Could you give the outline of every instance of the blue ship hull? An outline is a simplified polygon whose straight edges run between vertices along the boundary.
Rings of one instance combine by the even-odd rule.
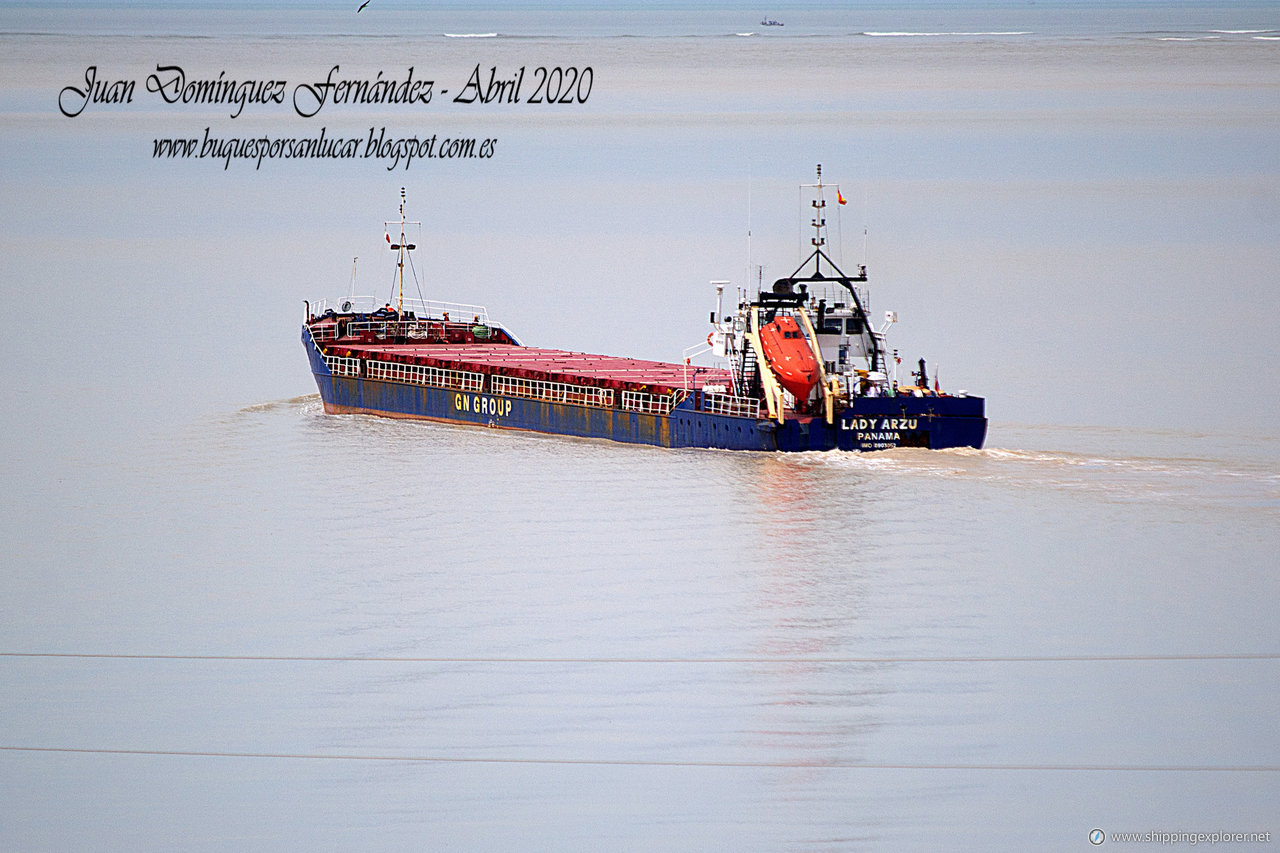
[[[987,427],[982,397],[858,397],[828,425],[822,417],[788,417],[783,424],[775,420],[721,415],[699,410],[700,394],[691,394],[667,415],[564,403],[332,374],[304,328],[303,341],[326,412],[361,413],[585,437],[674,448],[687,447],[771,451],[879,450],[894,447],[982,447]]]

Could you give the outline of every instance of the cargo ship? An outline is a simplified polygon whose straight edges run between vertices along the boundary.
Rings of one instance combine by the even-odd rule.
[[[407,222],[402,188],[398,240],[391,235],[396,222],[385,223],[387,244],[397,257],[392,297],[380,305],[368,296],[306,304],[302,340],[326,412],[406,418],[670,447],[766,451],[873,451],[899,447],[933,448],[982,447],[987,427],[984,399],[961,391],[945,393],[935,377],[931,388],[924,359],[908,381],[899,382],[900,358],[885,347],[888,329],[898,318],[889,311],[878,329],[870,318],[865,265],[849,276],[828,255],[825,210],[829,193],[844,204],[838,185],[823,183],[819,165],[817,183],[806,185],[813,211],[812,253],[793,273],[767,286],[739,287],[736,305],[724,310],[726,281],[711,282],[717,293],[708,336],[671,363],[525,345],[481,306],[405,297],[404,266],[417,246],[407,238]],[[705,357],[715,361],[710,367],[692,364]]]

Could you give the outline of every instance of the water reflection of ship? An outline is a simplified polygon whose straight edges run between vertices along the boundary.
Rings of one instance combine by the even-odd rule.
[[[747,719],[742,736],[750,749],[794,769],[777,780],[780,787],[803,789],[813,768],[861,761],[876,744],[876,732],[887,723],[886,698],[894,693],[896,675],[877,663],[854,661],[870,638],[868,616],[885,549],[894,547],[892,535],[870,535],[860,543],[857,559],[831,553],[830,531],[846,524],[852,530],[881,533],[880,518],[867,486],[872,478],[860,468],[792,456],[768,455],[743,470],[746,477],[756,484],[750,518],[765,529],[789,530],[788,547],[756,555],[761,570],[754,573],[748,608],[752,615],[748,654],[759,661],[750,673],[760,689],[760,700]]]

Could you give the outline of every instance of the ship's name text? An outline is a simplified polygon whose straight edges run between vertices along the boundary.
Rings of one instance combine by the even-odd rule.
[[[878,431],[916,430],[918,426],[918,418],[852,418],[841,420],[840,428],[845,431]]]
[[[472,395],[459,393],[454,396],[454,408],[456,412],[503,417],[510,415],[512,407],[512,401],[479,395]]]

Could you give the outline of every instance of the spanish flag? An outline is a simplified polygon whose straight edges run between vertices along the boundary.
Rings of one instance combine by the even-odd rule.
[[[840,192],[837,188],[837,199],[839,204],[843,205],[847,204],[847,201]]]

